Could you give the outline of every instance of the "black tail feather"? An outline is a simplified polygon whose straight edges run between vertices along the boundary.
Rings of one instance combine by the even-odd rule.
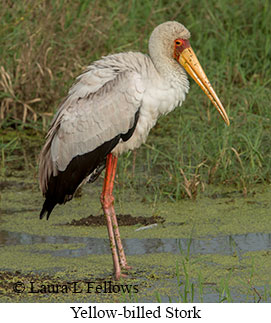
[[[129,129],[127,133],[118,135],[114,138],[104,143],[92,151],[84,154],[75,156],[70,162],[64,171],[59,171],[56,176],[51,175],[45,195],[46,199],[40,213],[40,220],[46,215],[47,219],[48,220],[52,211],[57,204],[63,204],[67,201],[71,200],[76,190],[86,177],[90,175],[89,182],[94,182],[99,176],[105,167],[106,161],[106,157],[119,142],[120,139],[127,141],[132,135],[135,129],[139,116],[139,108],[135,115],[134,123],[131,129]]]
[[[57,203],[56,202],[51,200],[51,201],[47,198],[44,203],[42,209],[40,213],[40,219],[41,219],[46,215],[47,220],[48,220],[52,211]]]

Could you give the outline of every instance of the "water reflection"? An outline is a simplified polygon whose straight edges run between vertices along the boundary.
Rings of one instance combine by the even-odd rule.
[[[244,253],[250,251],[258,251],[271,249],[271,234],[261,233],[247,233],[249,234],[224,236],[205,239],[172,239],[168,238],[162,239],[157,238],[147,239],[123,239],[123,244],[127,255],[137,255],[157,253],[177,253],[190,251],[190,254],[222,254],[229,255],[236,253],[240,256]],[[74,257],[83,256],[91,254],[110,254],[110,249],[108,239],[83,237],[55,236],[44,236],[32,235],[25,233],[17,233],[4,231],[0,231],[0,246],[17,245],[30,245],[43,243],[54,244],[72,244],[81,243],[85,246],[75,249],[65,249],[49,251],[39,251],[42,252],[48,252],[57,256],[67,256]]]

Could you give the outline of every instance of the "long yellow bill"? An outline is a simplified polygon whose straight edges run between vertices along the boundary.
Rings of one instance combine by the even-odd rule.
[[[210,83],[199,62],[192,48],[189,47],[184,49],[181,53],[179,57],[179,62],[205,93],[214,105],[220,114],[227,125],[229,126],[230,122],[226,112],[223,106]]]

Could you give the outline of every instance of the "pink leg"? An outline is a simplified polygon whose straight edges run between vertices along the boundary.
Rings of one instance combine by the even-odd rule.
[[[114,180],[116,171],[117,163],[117,158],[111,154],[107,155],[106,168],[106,172],[104,181],[103,190],[101,196],[101,202],[107,222],[107,226],[110,243],[112,254],[115,274],[115,278],[118,280],[121,276],[125,276],[121,272],[121,268],[128,269],[130,268],[127,263],[119,232],[117,220],[114,208],[114,198],[112,193],[113,191]]]

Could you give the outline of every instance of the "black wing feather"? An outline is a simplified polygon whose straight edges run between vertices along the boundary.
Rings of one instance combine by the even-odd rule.
[[[40,220],[46,215],[47,219],[48,220],[51,213],[56,204],[62,204],[67,201],[71,200],[76,190],[83,180],[98,168],[103,165],[107,155],[111,152],[121,139],[126,142],[133,134],[139,117],[139,110],[135,113],[135,118],[133,126],[127,133],[118,135],[114,138],[104,143],[92,151],[82,155],[74,157],[65,170],[66,171],[59,171],[56,177],[51,175],[45,197],[46,198],[40,213]],[[102,170],[102,168],[95,177],[96,181]]]

